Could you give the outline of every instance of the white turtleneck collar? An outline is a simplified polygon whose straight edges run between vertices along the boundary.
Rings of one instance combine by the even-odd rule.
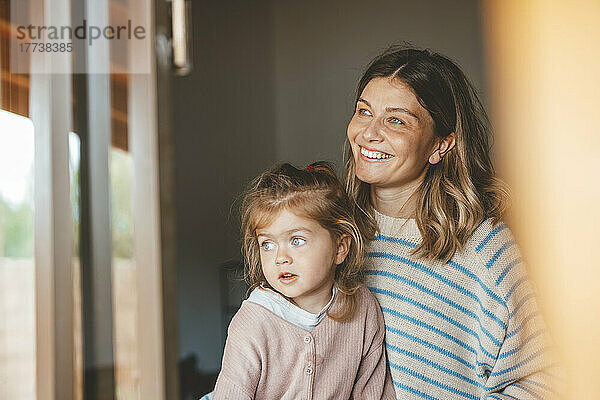
[[[319,313],[315,314],[309,312],[301,308],[287,300],[280,294],[270,289],[262,287],[258,287],[253,290],[247,300],[260,305],[271,311],[283,319],[309,332],[311,332],[321,321],[325,316],[327,311],[333,303],[336,294],[338,290],[334,284],[332,291],[332,295],[330,300]]]

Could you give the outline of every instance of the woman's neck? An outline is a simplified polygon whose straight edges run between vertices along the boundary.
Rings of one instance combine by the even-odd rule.
[[[400,187],[381,187],[371,186],[371,197],[375,210],[387,216],[399,218],[414,218],[416,213],[418,196],[417,192],[421,182],[416,182]]]

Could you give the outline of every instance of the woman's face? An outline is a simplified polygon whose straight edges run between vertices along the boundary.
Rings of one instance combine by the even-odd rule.
[[[434,131],[434,123],[429,113],[419,103],[411,88],[400,80],[379,77],[371,80],[364,89],[357,102],[355,112],[348,126],[347,133],[356,166],[356,174],[357,178],[378,188],[402,188],[419,183],[423,178],[428,165],[428,159],[434,151],[436,143]]]

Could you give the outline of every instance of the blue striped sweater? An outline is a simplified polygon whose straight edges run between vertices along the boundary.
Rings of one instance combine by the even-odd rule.
[[[448,263],[426,261],[410,254],[422,239],[415,221],[388,217],[376,212],[376,218],[380,231],[367,250],[366,283],[380,303],[385,317],[387,354],[398,399],[542,399],[553,398],[552,385],[556,375],[550,355],[545,328],[517,246],[510,231],[504,223],[494,227],[488,219],[478,227],[463,250],[456,253]]]

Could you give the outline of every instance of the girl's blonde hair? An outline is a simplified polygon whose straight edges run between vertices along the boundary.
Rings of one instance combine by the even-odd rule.
[[[508,209],[509,194],[505,184],[496,177],[490,155],[491,133],[488,118],[475,90],[459,67],[446,57],[428,50],[411,48],[406,46],[392,46],[373,60],[359,82],[356,95],[357,101],[368,83],[374,78],[381,77],[399,79],[411,88],[422,107],[428,111],[434,122],[434,132],[440,138],[454,132],[457,144],[439,163],[429,166],[418,192],[416,222],[422,237],[420,245],[414,250],[414,254],[430,259],[439,259],[447,262],[466,242],[480,223],[486,218],[492,218],[494,223],[498,223]],[[348,141],[346,147],[346,189],[359,211],[356,216],[360,229],[366,240],[372,239],[378,229],[373,214],[370,185],[355,178],[356,167]]]
[[[269,225],[280,212],[285,209],[317,222],[330,233],[332,241],[336,247],[340,238],[345,235],[350,237],[349,251],[344,261],[335,268],[335,279],[339,298],[334,314],[327,313],[333,319],[339,321],[349,320],[354,314],[357,304],[356,293],[362,282],[363,262],[363,239],[355,221],[352,203],[346,194],[331,165],[326,162],[316,162],[303,169],[299,169],[287,163],[275,167],[265,172],[253,180],[243,197],[241,211],[242,247],[245,269],[245,277],[251,290],[261,285],[269,286],[263,273],[260,258],[260,248],[257,238],[256,231]]]

